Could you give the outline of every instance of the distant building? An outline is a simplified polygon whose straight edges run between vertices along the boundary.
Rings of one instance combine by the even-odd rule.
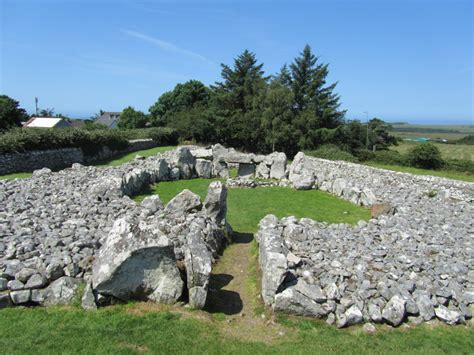
[[[119,119],[121,112],[104,112],[95,122],[105,125],[108,128],[117,128],[118,119]]]
[[[71,127],[71,123],[64,119],[65,118],[53,117],[32,117],[25,123],[23,127],[40,128],[67,128]]]

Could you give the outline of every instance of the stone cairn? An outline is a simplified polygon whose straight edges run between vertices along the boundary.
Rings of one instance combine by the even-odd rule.
[[[185,189],[164,207],[158,196],[149,196],[138,205],[129,198],[154,182],[195,178],[226,177],[228,187],[291,186],[297,189],[321,189],[355,204],[371,208],[373,217],[369,222],[360,221],[357,226],[321,223],[307,219],[265,217],[256,236],[259,246],[259,262],[262,273],[262,295],[264,302],[274,310],[321,318],[342,327],[364,322],[382,322],[396,326],[407,320],[418,322],[438,318],[449,324],[463,323],[470,318],[474,301],[474,281],[472,239],[474,231],[474,184],[386,171],[354,164],[307,157],[299,152],[289,167],[284,153],[265,155],[245,154],[217,145],[207,148],[189,146],[145,159],[139,158],[120,167],[106,168],[85,167],[78,164],[57,173],[44,169],[35,172],[30,179],[0,181],[0,308],[16,305],[48,305],[69,303],[76,297],[81,297],[85,309],[133,299],[172,303],[185,298],[193,308],[204,308],[212,265],[230,238],[231,228],[226,221],[226,186],[219,182],[211,183],[205,200]],[[238,169],[238,179],[229,179],[229,168]],[[85,285],[83,293],[78,295],[81,283]]]

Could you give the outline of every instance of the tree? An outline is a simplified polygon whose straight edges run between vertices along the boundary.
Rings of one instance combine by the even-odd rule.
[[[294,99],[292,91],[283,85],[278,77],[270,83],[265,95],[264,110],[262,117],[262,128],[264,132],[263,136],[266,144],[265,150],[278,151],[284,151],[291,155],[295,154],[298,148],[294,138],[293,120],[294,116],[292,108]]]
[[[301,149],[311,149],[318,145],[318,142],[311,138],[315,136],[313,131],[322,128],[335,128],[344,123],[344,119],[345,111],[339,109],[340,106],[339,97],[334,91],[337,83],[327,85],[326,78],[328,74],[328,64],[318,64],[318,58],[313,54],[309,45],[306,45],[299,57],[295,58],[294,62],[290,64],[289,71],[285,65],[281,71],[279,76],[281,81],[287,85],[292,90],[294,97],[294,109],[298,117],[295,121],[295,127],[298,131],[299,136],[298,140]]]
[[[149,109],[152,119],[152,124],[155,126],[162,126],[166,125],[173,115],[179,112],[201,106],[199,107],[207,106],[210,95],[210,90],[201,82],[197,80],[190,80],[183,84],[177,84],[173,90],[162,95],[159,98]]]
[[[48,108],[44,109],[41,109],[39,112],[39,117],[54,117],[55,115],[55,109],[53,108]]]
[[[389,130],[391,129],[391,125],[378,118],[372,118],[368,123],[369,127],[369,149],[375,145],[377,149],[387,149],[391,145],[396,145],[397,143],[396,137],[390,135]]]
[[[20,126],[22,121],[26,121],[28,119],[28,115],[24,109],[19,107],[19,102],[11,98],[6,95],[0,95],[0,130],[4,130]]]
[[[118,128],[122,129],[126,129],[143,128],[147,126],[148,120],[147,116],[143,112],[135,110],[133,107],[129,106],[124,109],[120,115],[118,122]]]
[[[222,69],[221,74],[223,81],[217,82],[213,89],[212,101],[213,111],[216,117],[216,131],[222,143],[239,148],[243,148],[249,150],[257,150],[258,146],[255,143],[260,140],[261,129],[261,118],[263,111],[263,104],[268,77],[264,77],[263,64],[258,64],[254,53],[246,50],[234,59],[234,64],[232,68],[226,65],[221,64]]]
[[[422,143],[417,145],[408,153],[408,157],[410,164],[416,167],[427,169],[436,169],[442,167],[444,163],[439,150],[436,146],[430,143]]]

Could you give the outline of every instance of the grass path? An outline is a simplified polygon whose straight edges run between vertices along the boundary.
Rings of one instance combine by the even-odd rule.
[[[227,247],[223,255],[213,268],[205,311],[215,315],[223,321],[219,331],[225,336],[249,341],[256,341],[270,344],[276,341],[285,339],[289,330],[275,321],[273,315],[266,311],[259,295],[259,281],[257,277],[257,259],[254,250],[253,234],[247,233],[235,233],[233,243]]]

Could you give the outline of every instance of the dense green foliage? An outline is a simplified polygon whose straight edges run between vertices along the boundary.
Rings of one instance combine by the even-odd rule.
[[[427,169],[436,169],[442,167],[444,163],[439,150],[436,146],[430,143],[423,143],[415,146],[408,154],[408,159],[411,165],[415,167]]]
[[[344,121],[345,110],[340,109],[340,97],[335,93],[336,83],[327,83],[328,64],[321,64],[308,45],[304,50],[289,66],[284,65],[278,75],[268,76],[264,72],[263,63],[259,63],[254,53],[246,50],[234,59],[233,65],[222,64],[221,80],[208,88],[198,81],[192,80],[176,86],[172,91],[164,93],[150,108],[151,119],[150,124],[156,126],[168,126],[177,130],[181,140],[209,143],[217,142],[243,150],[266,153],[276,150],[283,151],[291,157],[301,150],[313,150],[325,144],[336,144],[351,152],[366,148],[367,140],[371,149],[374,144],[379,149],[383,149],[396,142],[388,133],[388,127],[382,120],[374,119],[370,121],[369,128],[358,121]]]
[[[474,135],[470,134],[472,135],[468,135],[452,143],[459,144],[463,144],[474,145]]]
[[[19,107],[19,102],[5,95],[0,95],[0,131],[8,129],[15,127],[21,126],[21,122],[28,120],[28,116],[25,110]]]
[[[97,152],[100,147],[106,146],[113,150],[124,150],[128,145],[128,140],[135,139],[151,138],[159,145],[175,145],[177,142],[177,134],[172,128],[159,128],[128,130],[109,129],[97,130],[91,130],[75,128],[59,129],[31,128],[21,129],[19,128],[10,130],[0,135],[0,153],[17,152],[22,152],[32,150],[39,150],[76,147],[82,148],[85,154],[92,155]]]
[[[126,129],[143,128],[147,126],[148,118],[143,112],[135,110],[133,107],[129,106],[124,109],[120,115],[117,125],[119,129]]]

